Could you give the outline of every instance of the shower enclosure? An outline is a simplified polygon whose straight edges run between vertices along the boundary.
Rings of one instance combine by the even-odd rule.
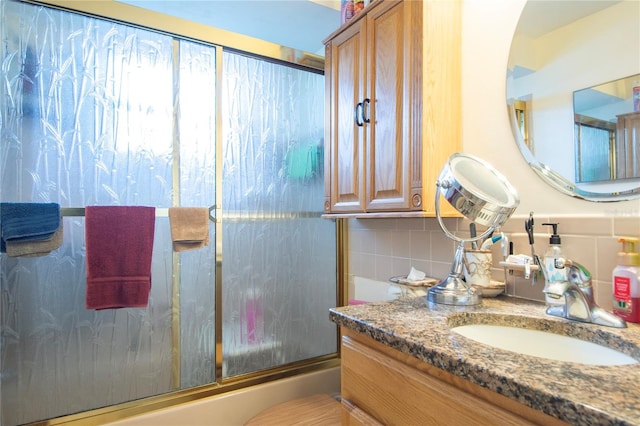
[[[169,34],[22,2],[3,0],[0,4],[0,112],[0,202],[55,202],[61,205],[64,234],[62,247],[43,257],[11,257],[0,253],[0,397],[1,425],[8,426],[44,420],[205,385],[218,384],[242,376],[336,354],[337,330],[328,320],[328,309],[336,304],[336,223],[322,219],[324,78],[318,73]],[[157,207],[149,307],[96,310],[85,309],[86,268],[85,263],[84,207],[91,205],[143,205]],[[210,244],[201,250],[173,253],[167,209],[173,206],[210,207]]]

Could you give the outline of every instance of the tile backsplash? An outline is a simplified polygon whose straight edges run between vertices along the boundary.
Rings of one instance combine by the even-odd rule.
[[[441,229],[436,218],[413,218],[379,219],[349,219],[347,249],[348,261],[346,283],[352,283],[354,275],[378,281],[387,281],[390,277],[406,275],[412,267],[425,272],[429,277],[442,278],[449,274],[456,242],[448,238]],[[558,222],[558,232],[562,239],[562,246],[565,256],[585,266],[592,273],[596,302],[607,310],[612,310],[612,271],[616,264],[616,255],[621,247],[617,237],[623,236],[640,237],[640,217],[627,217],[535,216],[535,252],[541,256],[547,250],[551,228],[542,223]],[[544,300],[542,292],[545,280],[540,276],[534,286],[531,279],[525,280],[521,272],[507,273],[507,292],[512,296],[535,300]],[[531,250],[524,227],[525,216],[514,216],[501,229],[514,244],[514,253],[530,254]],[[457,218],[444,218],[443,222],[451,232],[462,237],[469,237],[469,220]],[[493,249],[494,268],[492,275],[495,280],[504,281],[504,269],[497,264],[502,258],[501,247],[497,242]]]

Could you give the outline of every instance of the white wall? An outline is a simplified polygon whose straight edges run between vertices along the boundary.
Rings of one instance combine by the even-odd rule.
[[[463,150],[486,159],[502,172],[519,191],[521,202],[515,215],[526,215],[531,211],[541,215],[640,216],[640,200],[611,203],[598,203],[579,200],[559,193],[544,182],[531,170],[517,148],[510,126],[506,104],[506,73],[511,41],[526,0],[464,0],[463,5]]]
[[[638,27],[640,4],[636,1],[624,1],[551,32],[535,40],[534,45],[538,62],[535,73],[525,77],[531,79],[526,85],[535,95],[533,101],[532,134],[537,159],[557,171],[570,181],[574,180],[575,173],[574,148],[574,121],[573,92],[638,73],[640,62],[640,51],[629,49],[630,44],[637,47],[634,41],[640,34]],[[592,185],[594,191],[603,191],[612,185],[601,182],[597,184],[584,184],[585,189]],[[638,186],[639,180],[625,182],[627,190]],[[624,112],[632,112],[632,103],[629,95],[628,107]],[[616,31],[610,31],[611,22],[615,22]],[[599,66],[593,66],[596,54]],[[631,93],[631,81],[627,91]],[[569,52],[566,46],[572,46]]]

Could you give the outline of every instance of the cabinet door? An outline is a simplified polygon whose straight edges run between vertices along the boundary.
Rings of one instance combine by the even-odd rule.
[[[343,423],[357,425],[361,424],[414,425],[506,425],[521,426],[534,424],[524,418],[503,409],[453,386],[350,338],[346,336],[342,338],[341,397],[349,403],[343,405]],[[543,424],[558,424],[545,416]]]
[[[615,152],[616,158],[616,179],[632,178],[636,178],[640,177],[640,112],[635,112],[621,115],[618,115],[617,125],[616,146]]]
[[[397,2],[389,1],[367,14],[367,83],[365,96],[371,100],[367,113],[372,121],[365,127],[367,144],[365,169],[367,178],[366,211],[379,211],[420,209],[420,203],[412,203],[411,195],[412,179],[411,171],[415,169],[418,181],[420,180],[421,160],[420,151],[421,75],[420,62],[421,58],[422,10],[421,2]]]
[[[366,20],[360,20],[333,39],[327,46],[325,60],[330,62],[326,66],[327,90],[329,94],[327,110],[329,118],[329,136],[326,142],[330,151],[328,158],[328,169],[325,169],[325,212],[364,212],[364,146],[364,125],[358,126],[360,119],[356,119],[356,108],[364,99],[365,58],[364,39],[366,27]]]

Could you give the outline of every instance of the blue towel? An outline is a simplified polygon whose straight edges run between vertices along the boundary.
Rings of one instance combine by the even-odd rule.
[[[0,203],[0,252],[6,252],[6,241],[36,241],[48,239],[60,228],[60,206],[56,203]]]
[[[309,179],[319,175],[319,158],[320,158],[318,146],[310,145],[291,150],[285,157],[288,176],[291,179]]]

